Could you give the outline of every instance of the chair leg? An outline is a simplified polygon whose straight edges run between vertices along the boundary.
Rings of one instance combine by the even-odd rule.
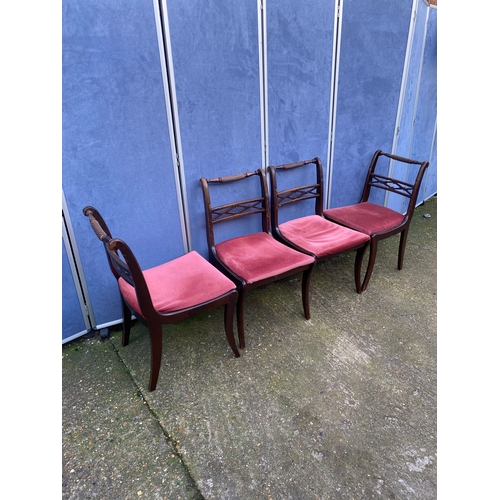
[[[354,275],[355,273],[355,284],[357,293],[360,294],[362,293],[361,278],[361,269],[363,260],[368,244],[357,250],[356,254]]]
[[[398,270],[401,270],[403,267],[403,263],[405,251],[407,237],[408,235],[408,228],[401,232],[400,239],[399,247],[398,260]]]
[[[309,298],[309,288],[312,272],[314,268],[314,264],[307,269],[303,272],[302,283],[302,299],[304,314],[305,317],[308,321],[311,317],[310,313]]]
[[[155,391],[157,383],[161,364],[162,352],[162,324],[149,324],[150,347],[151,351],[151,365],[149,387],[149,392]]]
[[[121,297],[122,311],[123,318],[122,333],[122,346],[127,346],[129,343],[130,334],[131,326],[131,312],[125,303],[123,297]]]
[[[239,290],[239,294],[237,302],[237,323],[239,343],[241,349],[245,349],[244,325],[244,300],[246,293],[246,289],[247,288],[243,287]]]
[[[225,306],[224,316],[225,320],[225,331],[228,342],[236,358],[241,356],[236,345],[234,337],[234,313],[238,296],[239,295],[235,292],[230,295],[228,303]]]
[[[374,239],[371,239],[370,246],[370,252],[368,264],[361,290],[364,291],[366,290],[372,274],[375,262],[377,250],[378,241]]]

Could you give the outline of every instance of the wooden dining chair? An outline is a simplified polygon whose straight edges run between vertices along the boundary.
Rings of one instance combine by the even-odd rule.
[[[151,356],[151,364],[149,386],[149,391],[155,391],[160,369],[162,354],[162,325],[172,324],[193,316],[212,310],[221,306],[225,306],[225,331],[228,342],[235,356],[240,356],[234,337],[233,323],[238,294],[235,284],[195,251],[189,252],[173,260],[143,271],[129,246],[121,239],[113,238],[101,214],[94,207],[88,206],[83,209],[84,215],[88,217],[93,230],[104,246],[111,271],[117,280],[123,312],[122,345],[126,346],[129,342],[132,315],[149,329]]]
[[[341,254],[356,251],[354,274],[356,291],[361,294],[361,269],[363,257],[370,240],[368,235],[335,223],[325,219],[323,215],[323,173],[321,160],[317,157],[313,159],[285,164],[278,166],[268,166],[271,186],[271,224],[274,237],[293,248],[311,255],[319,262],[335,257]],[[297,214],[290,213],[293,204]],[[301,204],[302,208],[298,209],[297,204]]]
[[[305,318],[310,320],[309,293],[310,278],[316,260],[311,256],[293,249],[276,240],[271,234],[270,213],[266,175],[262,168],[252,172],[210,179],[200,178],[205,206],[207,242],[212,263],[234,280],[238,287],[237,319],[239,342],[240,348],[245,348],[244,323],[244,303],[247,292],[261,286],[281,279],[302,272],[302,302]],[[222,224],[234,226],[235,221],[243,234],[232,237],[215,237],[215,226],[220,236]],[[211,196],[214,190],[226,192],[217,199],[223,199],[223,203],[212,207]],[[250,228],[250,218],[259,218],[258,224]]]
[[[402,270],[408,232],[416,204],[418,194],[425,171],[429,165],[428,161],[419,161],[387,153],[377,150],[373,156],[366,177],[360,201],[356,204],[335,208],[324,209],[324,216],[329,220],[364,233],[370,236],[370,250],[368,262],[361,290],[366,290],[374,268],[376,258],[378,241],[400,234],[397,270]],[[377,190],[379,194],[378,200],[382,200],[379,193],[384,191],[390,195],[394,194],[400,200],[403,213],[383,205],[384,201],[370,201]],[[404,171],[406,180],[398,179],[404,175],[386,175],[375,171],[381,158],[386,158],[398,172]],[[389,166],[386,173],[390,172]]]

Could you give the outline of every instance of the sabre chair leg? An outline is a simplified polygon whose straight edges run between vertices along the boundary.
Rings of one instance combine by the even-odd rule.
[[[239,345],[241,349],[245,349],[244,325],[244,300],[246,293],[246,288],[242,287],[239,291],[239,296],[237,302],[237,325],[238,331]]]
[[[225,331],[228,342],[236,358],[241,356],[236,345],[234,337],[234,313],[238,296],[237,292],[234,292],[230,297],[229,302],[225,306],[224,314],[225,322]]]
[[[129,343],[130,334],[131,326],[131,312],[125,303],[123,297],[121,298],[122,310],[123,319],[122,330],[122,346],[127,346]]]
[[[308,320],[311,318],[309,300],[309,293],[310,283],[312,272],[314,268],[314,264],[307,269],[303,272],[302,283],[302,300],[305,319]]]
[[[364,291],[366,290],[372,274],[375,262],[377,250],[377,244],[378,244],[377,240],[372,239],[370,245],[370,252],[368,264],[361,290]]]
[[[151,352],[151,365],[149,387],[149,392],[155,391],[157,383],[161,364],[162,354],[162,324],[150,324],[149,327],[150,344]]]
[[[355,284],[357,293],[360,294],[362,293],[361,276],[361,269],[363,260],[368,244],[358,249],[356,253],[355,264],[354,275],[355,273]]]
[[[406,229],[401,232],[399,247],[398,258],[398,270],[401,270],[403,267],[403,263],[405,252],[406,243],[408,234],[408,229]]]

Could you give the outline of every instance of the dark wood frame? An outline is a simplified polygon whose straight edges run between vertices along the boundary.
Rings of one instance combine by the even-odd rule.
[[[239,296],[236,288],[210,301],[205,302],[192,307],[167,313],[161,313],[154,308],[148,287],[141,268],[134,254],[125,242],[117,238],[113,238],[101,214],[94,207],[88,206],[83,209],[83,214],[88,217],[92,227],[99,240],[103,242],[110,269],[117,281],[121,277],[129,284],[134,287],[141,312],[136,311],[124,298],[120,291],[120,295],[123,315],[122,338],[122,345],[126,347],[129,343],[132,315],[148,328],[151,348],[151,365],[149,385],[149,391],[154,391],[156,387],[161,364],[162,352],[162,325],[175,324],[187,318],[207,312],[224,305],[225,309],[224,318],[226,338],[235,356],[240,356],[234,337],[233,323],[235,307]]]
[[[276,274],[266,279],[253,283],[248,283],[225,264],[219,257],[217,253],[214,235],[214,225],[227,221],[251,215],[261,214],[262,231],[272,236],[270,220],[270,209],[267,185],[266,174],[262,168],[252,172],[210,179],[200,178],[204,199],[206,223],[206,233],[211,262],[235,282],[238,288],[237,319],[239,343],[241,349],[245,349],[244,322],[244,301],[248,291],[298,273],[302,271],[302,301],[305,319],[310,319],[309,290],[311,275],[315,262],[310,265],[298,267],[285,273]],[[256,175],[260,178],[261,196],[255,198],[240,200],[218,206],[212,208],[209,184],[236,182]]]
[[[365,181],[361,197],[359,203],[368,202],[372,188],[377,189],[381,189],[408,198],[408,205],[407,210],[401,223],[394,227],[371,235],[369,259],[362,286],[362,291],[366,290],[372,274],[376,258],[378,242],[383,239],[388,238],[394,235],[400,234],[400,238],[398,256],[398,270],[403,269],[403,264],[408,233],[410,225],[416,205],[418,195],[425,172],[429,165],[428,161],[418,161],[408,158],[392,154],[386,153],[381,150],[377,150],[372,157]],[[375,172],[378,161],[380,157],[386,157],[395,161],[404,163],[410,165],[415,165],[419,167],[417,174],[413,183],[406,182],[393,177],[382,175]],[[342,223],[329,214],[328,210],[324,212],[326,218],[341,225]]]

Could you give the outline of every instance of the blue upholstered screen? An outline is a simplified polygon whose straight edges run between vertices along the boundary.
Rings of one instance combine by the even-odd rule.
[[[81,209],[92,204],[103,214],[114,236],[127,240],[144,269],[184,253],[186,230],[193,249],[208,257],[203,202],[199,179],[253,171],[261,167],[266,154],[271,165],[318,157],[323,161],[325,181],[331,177],[329,207],[358,202],[371,156],[378,149],[432,162],[419,196],[422,201],[436,192],[436,10],[421,0],[336,2],[259,0],[193,0],[185,3],[168,0],[62,0],[63,133],[63,190],[67,203],[67,217],[73,228],[72,242],[78,249],[88,288],[87,300],[95,314],[95,327],[122,320],[117,287],[107,265],[105,254]],[[63,339],[82,331],[82,315],[75,301],[75,288],[63,247]],[[167,37],[168,79],[161,63],[158,35]],[[169,126],[167,110],[175,115],[175,130]],[[235,185],[236,196],[252,194]],[[164,28],[158,34],[157,26],[162,11]],[[338,66],[338,82],[332,81],[332,70]],[[178,172],[186,186],[177,186]],[[179,192],[185,188],[185,200],[181,203]],[[411,20],[414,9],[417,13],[414,26]],[[259,229],[257,221],[247,229]],[[178,153],[180,162],[171,160]]]
[[[334,150],[330,206],[335,207],[358,202],[372,155],[378,148],[391,153],[401,87],[412,7],[412,0],[393,2],[374,2],[370,0],[359,0],[355,2],[344,2],[343,12]]]
[[[206,238],[203,200],[199,178],[204,177],[210,178],[257,170],[261,165],[261,160],[258,22],[257,3],[253,0],[194,0],[187,2],[168,2],[168,19],[170,31],[182,150],[193,249],[208,257]]]
[[[146,268],[183,253],[180,219],[171,156],[153,4],[139,0],[63,0],[62,70],[63,74],[63,187],[73,228],[89,290],[90,300],[98,325],[120,320],[122,316],[116,282],[110,272],[102,245],[95,236],[82,212],[84,206],[93,205],[102,213],[114,236],[124,239],[131,247],[142,266]]]

